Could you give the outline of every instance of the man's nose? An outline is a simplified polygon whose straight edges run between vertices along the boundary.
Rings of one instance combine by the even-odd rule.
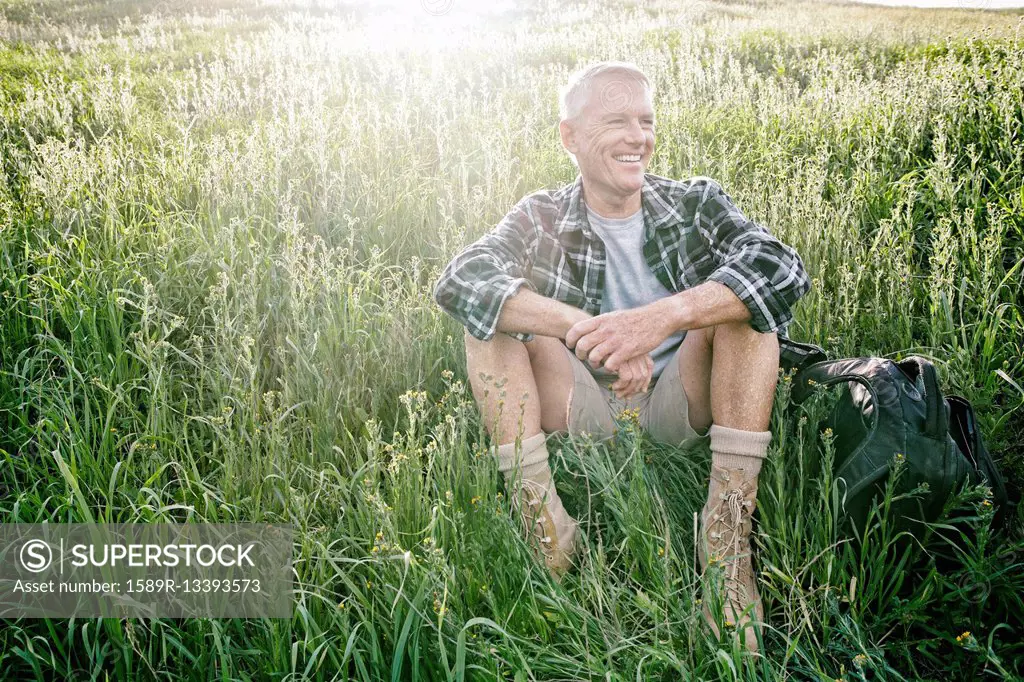
[[[645,137],[643,129],[638,119],[633,119],[628,122],[626,133],[628,142],[638,144],[643,144],[645,141]]]

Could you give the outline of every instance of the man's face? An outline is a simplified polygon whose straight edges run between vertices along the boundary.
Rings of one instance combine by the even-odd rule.
[[[623,199],[639,192],[643,185],[644,175],[655,146],[655,124],[653,107],[650,96],[642,84],[627,74],[612,74],[602,75],[593,81],[588,101],[575,120],[563,122],[562,129],[563,144],[575,155],[586,187],[601,194],[611,200]]]

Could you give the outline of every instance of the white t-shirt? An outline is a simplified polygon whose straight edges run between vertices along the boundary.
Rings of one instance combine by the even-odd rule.
[[[618,219],[606,218],[595,213],[588,206],[587,214],[590,225],[604,243],[606,254],[606,267],[601,309],[601,313],[640,307],[672,295],[671,291],[664,287],[647,265],[643,253],[644,226],[642,209],[630,217]],[[685,336],[685,331],[668,336],[651,354],[654,365],[653,378],[658,378]],[[585,363],[588,369],[598,380],[609,384],[614,382],[615,375],[602,368],[595,370]]]

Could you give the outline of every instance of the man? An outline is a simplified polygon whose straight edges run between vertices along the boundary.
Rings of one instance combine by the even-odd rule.
[[[574,75],[561,94],[560,140],[581,172],[572,186],[529,194],[490,232],[454,258],[437,282],[435,301],[464,325],[469,378],[513,499],[534,532],[547,565],[557,577],[570,566],[578,524],[565,510],[552,481],[544,433],[565,431],[611,437],[615,415],[625,408],[638,409],[640,424],[656,439],[676,445],[708,439],[712,455],[712,471],[698,552],[702,570],[712,563],[724,568],[724,589],[714,592],[727,622],[741,628],[747,647],[756,651],[757,640],[750,622],[764,620],[751,562],[749,537],[760,468],[772,435],[768,430],[781,353],[799,357],[784,335],[793,305],[810,287],[798,254],[742,215],[716,181],[703,177],[677,181],[645,174],[656,143],[652,84],[634,64],[602,61]],[[705,598],[705,615],[716,636],[720,631]]]

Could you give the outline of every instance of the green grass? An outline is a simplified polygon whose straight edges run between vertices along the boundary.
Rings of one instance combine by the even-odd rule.
[[[615,445],[558,441],[552,449],[559,491],[583,528],[582,566],[557,585],[533,562],[511,518],[467,387],[460,328],[434,305],[429,294],[442,266],[529,191],[571,181],[574,169],[558,145],[556,91],[574,67],[596,58],[626,58],[640,63],[657,84],[658,148],[650,172],[676,177],[707,175],[719,180],[743,211],[799,250],[814,281],[789,334],[825,346],[832,356],[923,354],[937,361],[944,388],[973,400],[989,447],[1015,486],[1024,482],[1024,144],[1024,54],[1020,14],[866,8],[834,3],[663,2],[635,8],[595,1],[576,12],[526,4],[503,17],[483,17],[458,47],[360,45],[362,11],[307,3],[194,5],[76,3],[0,1],[0,522],[254,521],[295,524],[295,614],[292,620],[6,620],[0,631],[0,677],[12,679],[764,679],[859,680],[1020,678],[1024,673],[1024,546],[1019,515],[1008,532],[994,533],[979,490],[964,490],[948,513],[973,530],[959,552],[936,535],[907,546],[882,506],[866,542],[854,544],[838,528],[840,501],[818,425],[834,397],[825,393],[796,408],[781,381],[759,498],[758,569],[770,627],[758,660],[711,639],[702,621],[692,522],[706,494],[709,453],[660,448],[625,423]],[[416,16],[420,33],[446,29],[462,7],[449,17]]]

